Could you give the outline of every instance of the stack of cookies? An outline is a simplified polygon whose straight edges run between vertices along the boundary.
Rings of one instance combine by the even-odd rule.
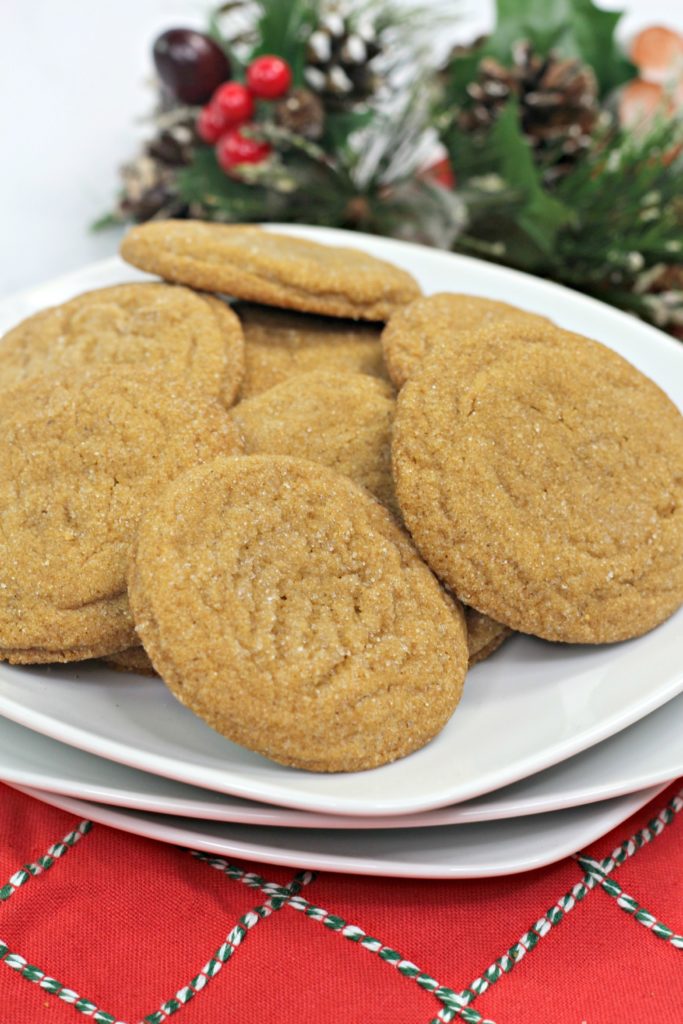
[[[441,730],[458,705],[468,667],[492,653],[513,630],[564,643],[608,643],[639,635],[660,623],[683,602],[683,419],[662,391],[612,350],[523,310],[488,299],[451,293],[424,297],[408,272],[356,250],[325,246],[248,227],[169,221],[137,226],[124,239],[122,256],[165,282],[124,284],[83,295],[20,323],[0,341],[0,659],[19,664],[103,658],[124,671],[156,673],[183,704],[228,738],[279,762],[314,771],[352,771],[378,766],[417,750]]]

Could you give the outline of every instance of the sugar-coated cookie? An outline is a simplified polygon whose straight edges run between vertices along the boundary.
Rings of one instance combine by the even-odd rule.
[[[254,225],[227,225],[188,220],[169,220],[144,223],[129,230],[121,245],[121,256],[133,265],[172,281],[207,291],[220,292],[245,300],[301,311],[355,319],[386,320],[395,310],[420,295],[420,287],[407,271],[357,249],[324,245],[305,239],[263,230]]]
[[[9,331],[0,341],[0,386],[3,391],[38,375],[51,374],[64,375],[86,369],[103,369],[108,365],[140,367],[178,378],[183,378],[207,395],[221,398],[227,406],[234,401],[244,373],[244,342],[240,323],[230,307],[211,296],[202,296],[187,288],[160,283],[129,283],[87,292],[61,305],[43,310],[26,319]]]
[[[158,676],[147,654],[142,646],[135,646],[106,656],[103,660],[106,664],[118,671],[149,676]]]
[[[395,386],[400,389],[409,378],[418,370],[423,359],[435,344],[456,345],[463,332],[490,326],[503,320],[532,318],[541,323],[550,324],[550,320],[506,303],[478,296],[458,293],[439,293],[421,297],[394,313],[382,332],[381,341],[388,373]]]
[[[641,635],[668,617],[683,602],[683,418],[665,393],[624,359],[599,343],[565,331],[510,323],[464,336],[456,348],[441,345],[428,354],[419,373],[399,393],[392,443],[393,467],[398,502],[409,530],[428,563],[464,603],[517,630],[565,642],[604,643]]]
[[[146,370],[113,369],[91,374],[79,373],[60,378],[39,376],[5,393],[0,410],[0,659],[18,663],[78,660],[117,652],[137,642],[126,598],[126,574],[128,557],[142,509],[177,473],[222,453],[242,451],[238,435],[222,406],[187,385]]]
[[[271,388],[294,375],[321,369],[342,372],[362,373],[387,379],[379,337],[380,329],[378,325],[367,322],[317,316],[240,302],[233,307],[241,322],[245,340],[245,374],[240,390],[241,398],[246,399]]]
[[[394,391],[389,383],[366,375],[325,371],[321,370],[293,377],[269,390],[238,404],[231,412],[231,418],[242,435],[247,453],[296,456],[320,463],[356,481],[376,496],[388,509],[397,514],[391,470],[391,429],[395,408]]]
[[[472,608],[466,606],[464,610],[468,636],[469,663],[470,667],[484,660],[497,650],[512,632],[509,628]]]
[[[131,567],[129,593],[137,630],[158,672],[179,700],[229,739],[281,763],[317,771],[353,771],[379,766],[421,748],[443,727],[459,701],[469,656],[462,608],[447,596],[388,512],[352,481],[307,460],[273,456],[221,457],[176,479],[142,519]]]

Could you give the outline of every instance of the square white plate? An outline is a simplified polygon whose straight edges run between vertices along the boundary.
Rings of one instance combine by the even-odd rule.
[[[0,781],[78,799],[152,813],[214,821],[293,828],[334,829],[404,829],[490,821],[541,814],[602,801],[650,788],[683,775],[683,693],[662,707],[616,735],[544,771],[473,800],[408,815],[364,817],[312,812],[253,801],[188,785],[113,762],[59,742],[0,717]]]
[[[416,878],[480,878],[517,873],[545,866],[583,849],[631,816],[663,790],[666,784],[615,799],[543,815],[469,825],[411,829],[329,831],[325,829],[270,828],[187,819],[145,813],[90,803],[19,786],[13,787],[37,799],[91,821],[156,840],[225,857],[247,859],[263,863],[355,874]]]
[[[0,714],[61,741],[133,767],[195,785],[256,800],[314,811],[367,816],[406,814],[463,801],[524,778],[585,749],[628,726],[683,691],[681,648],[683,609],[652,633],[627,643],[596,648],[555,645],[519,635],[470,674],[460,706],[442,733],[424,749],[391,765],[360,774],[316,775],[282,767],[240,748],[216,734],[173,699],[160,681],[123,676],[96,665],[74,664],[57,668],[0,668]],[[683,407],[683,350],[678,342],[633,318],[560,286],[486,263],[406,243],[326,229],[275,227],[323,242],[354,245],[412,270],[426,292],[457,290],[496,297],[552,317],[558,324],[587,334],[616,349],[659,383],[679,406]],[[59,302],[83,290],[142,277],[115,259],[66,277],[0,304],[0,330],[48,303]]]

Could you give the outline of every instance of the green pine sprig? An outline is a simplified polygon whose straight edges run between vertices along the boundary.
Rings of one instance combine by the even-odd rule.
[[[643,132],[626,132],[613,126],[595,137],[591,151],[551,191],[542,183],[541,170],[534,163],[531,148],[523,135],[514,100],[509,102],[483,141],[461,137],[461,148],[454,141],[451,156],[470,215],[467,230],[457,239],[457,249],[546,276],[653,319],[653,301],[643,285],[663,266],[683,266],[683,124],[664,118]]]

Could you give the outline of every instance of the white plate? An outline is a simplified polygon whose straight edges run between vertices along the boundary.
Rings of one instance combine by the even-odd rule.
[[[471,673],[461,705],[442,733],[424,749],[399,762],[366,773],[326,776],[286,769],[230,744],[181,707],[157,681],[128,678],[98,667],[73,665],[57,669],[0,667],[0,714],[62,741],[122,763],[195,785],[252,799],[313,811],[371,816],[405,814],[460,802],[509,784],[562,761],[630,725],[683,691],[679,640],[683,624],[683,610],[649,635],[624,644],[597,648],[555,645],[518,636]],[[510,301],[552,317],[562,325],[590,334],[621,352],[663,386],[679,405],[683,407],[683,352],[677,342],[629,316],[562,287],[503,268],[406,243],[328,229],[281,229],[322,241],[351,244],[412,269],[426,291],[457,289]],[[114,259],[0,304],[0,329],[46,303],[59,301],[79,291],[141,276]]]
[[[544,815],[463,826],[452,825],[426,829],[354,830],[339,831],[274,828],[189,820],[109,807],[18,786],[14,787],[26,794],[85,819],[148,838],[222,856],[279,865],[355,874],[418,878],[483,878],[517,873],[545,866],[583,849],[631,816],[663,790],[666,784],[583,808],[575,808]]]
[[[283,827],[340,829],[417,828],[498,820],[549,812],[621,796],[683,776],[683,693],[638,723],[573,758],[494,793],[464,803],[410,815],[374,818],[319,814],[250,801],[193,787],[114,763],[50,739],[0,717],[0,781],[72,797],[141,811],[208,820]]]

